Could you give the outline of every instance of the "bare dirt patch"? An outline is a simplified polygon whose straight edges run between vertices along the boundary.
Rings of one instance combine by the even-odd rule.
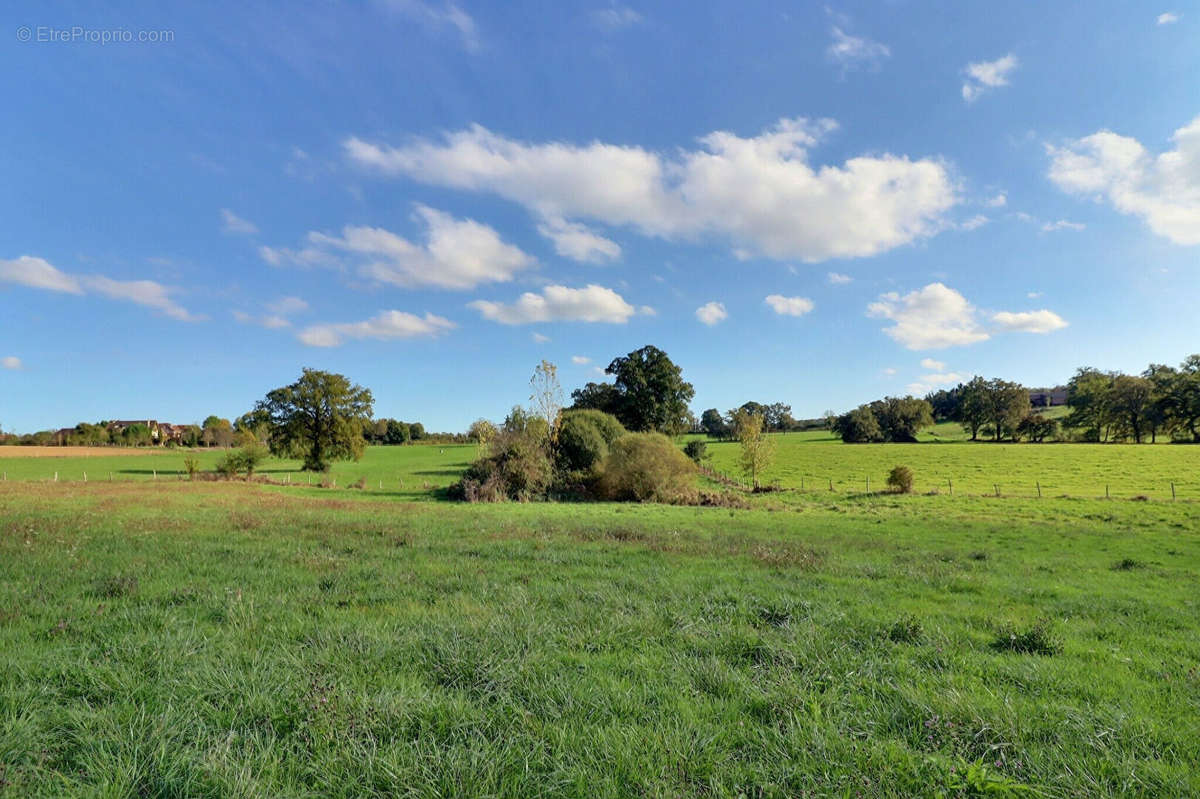
[[[132,456],[143,455],[162,454],[165,450],[158,448],[104,447],[69,446],[6,446],[0,448],[0,459],[32,457],[100,457],[130,455]]]

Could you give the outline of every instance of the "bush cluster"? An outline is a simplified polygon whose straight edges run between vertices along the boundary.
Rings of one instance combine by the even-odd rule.
[[[561,497],[621,501],[649,501],[675,503],[699,503],[702,499],[695,485],[696,467],[689,457],[661,433],[629,433],[613,415],[594,409],[571,410],[564,412],[553,430],[541,418],[516,408],[488,444],[486,452],[467,469],[461,480],[450,488],[450,497],[471,502],[526,501]],[[705,504],[715,504],[710,496]]]

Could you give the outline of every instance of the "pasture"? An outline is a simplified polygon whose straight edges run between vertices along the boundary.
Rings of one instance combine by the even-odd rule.
[[[60,474],[107,459],[129,471],[113,481],[47,480],[38,473],[0,483],[0,796],[514,796],[1191,796],[1200,793],[1200,503],[1057,498],[864,494],[855,487],[753,496],[751,510],[592,503],[468,505],[429,501],[475,453],[471,446],[370,448],[362,462],[337,466],[337,488],[178,480],[183,453],[60,459]],[[789,447],[782,436],[777,466],[865,459],[843,469],[867,468],[872,448],[813,441]],[[1124,463],[1130,450],[1167,476],[1188,446],[1082,448],[1101,464]],[[949,444],[912,447],[935,457],[994,459],[1004,446]],[[1077,445],[1016,446],[1018,450],[1070,458]],[[880,483],[903,444],[877,456]],[[295,464],[268,462],[268,476],[298,475]],[[406,488],[371,488],[388,474]],[[158,483],[143,470],[160,461]],[[343,488],[361,475],[367,490]],[[734,451],[714,444],[715,461]]]

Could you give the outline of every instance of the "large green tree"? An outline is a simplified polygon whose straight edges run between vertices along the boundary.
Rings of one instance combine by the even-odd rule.
[[[630,431],[655,431],[673,434],[687,429],[689,418],[688,404],[694,396],[694,387],[683,379],[681,370],[661,349],[648,345],[626,355],[614,359],[606,369],[607,374],[614,376],[614,387],[620,396],[615,415]]]
[[[305,368],[300,378],[294,383],[274,390],[256,404],[255,410],[264,412],[271,426],[271,451],[277,455],[299,455],[303,457],[305,470],[324,471],[332,460],[360,458],[365,447],[364,430],[372,418],[373,398],[369,390],[353,384],[343,375]]]

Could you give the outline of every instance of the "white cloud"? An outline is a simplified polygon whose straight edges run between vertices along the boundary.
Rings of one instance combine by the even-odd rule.
[[[531,144],[506,138],[477,125],[445,135],[442,141],[418,140],[397,148],[350,138],[343,144],[349,159],[380,174],[404,175],[429,184],[499,195],[528,208],[540,219],[589,219],[670,240],[691,240],[708,235],[724,236],[742,254],[811,261],[874,255],[935,234],[945,226],[944,213],[958,202],[957,187],[940,159],[915,159],[888,154],[852,157],[842,165],[810,165],[809,151],[837,126],[830,120],[811,121],[782,118],[775,126],[750,139],[722,130],[700,138],[700,148],[663,155],[637,147],[594,142],[584,145],[553,142]]]
[[[37,289],[81,295],[92,293],[153,308],[172,318],[184,321],[198,321],[204,318],[192,314],[172,300],[170,296],[173,290],[157,282],[146,280],[120,281],[100,275],[74,275],[63,272],[40,257],[22,256],[11,260],[0,259],[0,282],[9,282]]]
[[[1007,198],[1006,193],[1002,192],[985,201],[984,204],[988,207],[997,208],[1006,206],[1007,202]]]
[[[831,31],[832,40],[826,51],[828,57],[845,68],[849,68],[859,65],[876,65],[881,60],[890,56],[890,50],[886,45],[865,38],[848,35],[841,28],[834,26]]]
[[[1018,61],[1014,54],[1010,53],[993,61],[975,62],[969,63],[965,69],[967,77],[962,86],[962,95],[965,101],[969,103],[973,102],[986,91],[995,88],[1009,85],[1008,75],[1018,66]]]
[[[84,291],[77,278],[61,271],[40,257],[21,256],[11,260],[0,259],[0,281],[13,283],[32,288],[82,295]]]
[[[635,309],[613,290],[598,285],[590,284],[584,288],[578,289],[557,285],[550,285],[543,288],[541,294],[527,292],[521,295],[516,302],[509,304],[479,300],[471,302],[468,306],[480,312],[484,318],[504,324],[513,325],[541,322],[568,321],[622,324],[635,314]]]
[[[989,335],[978,326],[974,309],[960,293],[939,282],[902,296],[894,292],[883,295],[880,300],[868,306],[868,316],[892,320],[895,324],[883,331],[902,345],[913,350],[942,348],[967,345],[988,339]]]
[[[600,263],[617,259],[621,254],[621,247],[615,242],[596,233],[583,224],[570,222],[560,217],[546,220],[537,226],[539,233],[552,241],[558,254],[584,263]]]
[[[10,370],[19,370],[23,368],[23,364],[20,358],[13,356],[7,356],[0,359],[0,367]]]
[[[1042,232],[1053,232],[1063,230],[1081,231],[1086,228],[1086,224],[1068,221],[1068,220],[1061,219],[1054,222],[1048,222],[1043,224],[1041,228]]]
[[[252,315],[236,309],[231,313],[237,321],[247,324],[253,324],[269,329],[279,329],[291,326],[291,321],[286,317],[293,314],[303,312],[309,308],[308,303],[299,297],[288,296],[264,305],[269,314],[258,316]]]
[[[1020,312],[999,311],[990,314],[989,319],[996,326],[994,331],[986,330],[979,320],[979,313],[961,293],[939,282],[902,296],[894,292],[885,294],[868,306],[868,316],[892,320],[895,324],[883,332],[910,350],[936,349],[968,345],[989,339],[993,332],[1012,332],[1049,333],[1067,326],[1066,322],[1055,313],[1047,310]],[[944,371],[945,363],[931,359],[924,359],[921,366],[936,371]]]
[[[426,312],[423,318],[410,313],[389,309],[363,322],[320,324],[305,328],[297,334],[297,338],[306,345],[316,347],[337,347],[349,339],[359,340],[364,339],[386,340],[418,338],[433,338],[457,327],[452,321]]]
[[[637,313],[640,315],[649,316],[657,316],[657,311],[652,307],[647,305],[643,305],[638,307]]]
[[[908,384],[905,391],[914,396],[922,396],[939,387],[958,384],[969,378],[965,375],[955,372],[933,373],[920,376],[915,382]]]
[[[1062,191],[1107,202],[1120,213],[1140,217],[1155,233],[1179,245],[1200,245],[1200,115],[1187,125],[1175,131],[1171,138],[1176,148],[1153,156],[1138,140],[1105,130],[1068,143],[1063,147],[1048,146],[1051,163],[1048,176]]]
[[[546,343],[552,341],[549,337],[539,333],[535,333],[530,334],[532,339],[535,343]]]
[[[590,358],[583,356],[576,355],[571,357],[572,364],[580,365],[585,365],[590,363]]]
[[[812,300],[804,297],[787,297],[776,294],[766,296],[765,301],[778,315],[802,316],[812,311],[815,306]]]
[[[1043,296],[1043,293],[1039,291],[1028,291],[1027,294],[1027,298],[1032,299],[1037,299]]]
[[[418,204],[413,216],[426,227],[425,242],[417,244],[383,228],[360,226],[345,226],[340,237],[312,231],[306,237],[310,245],[298,251],[260,247],[260,255],[271,265],[290,263],[305,266],[338,266],[343,253],[357,260],[359,274],[372,280],[408,288],[426,286],[454,289],[469,289],[484,283],[511,281],[518,273],[534,266],[537,261],[517,247],[504,242],[493,228],[469,219],[458,219],[440,211]]]
[[[959,226],[962,230],[971,231],[978,229],[989,222],[989,218],[983,215],[976,215],[959,224]]]
[[[258,232],[257,226],[250,222],[238,216],[231,209],[224,208],[220,210],[222,222],[222,230],[227,233],[247,235],[254,234]]]
[[[387,0],[386,5],[392,9],[413,19],[432,30],[448,28],[455,31],[461,39],[464,48],[471,53],[480,50],[480,40],[477,26],[473,18],[453,2],[427,2],[423,0]]]
[[[1068,323],[1057,314],[1048,310],[1039,310],[1024,312],[1011,312],[1003,311],[993,314],[991,318],[1001,329],[1009,331],[1045,334],[1067,327]]]
[[[1180,15],[1173,12],[1165,12],[1157,16],[1157,23],[1159,26],[1173,24],[1179,21]]]
[[[90,290],[116,300],[126,301],[152,308],[161,312],[168,317],[182,321],[201,321],[204,317],[194,315],[173,301],[170,296],[172,290],[154,281],[144,280],[121,281],[101,276],[85,276],[80,279]]]
[[[832,285],[844,285],[852,282],[853,278],[848,275],[836,272],[829,272],[827,275],[827,281]]]
[[[882,374],[886,376],[893,376],[897,374],[898,370],[892,367],[886,367],[881,370]]]
[[[940,361],[930,358],[925,358],[920,363],[922,368],[936,372],[945,371],[947,366],[945,362]]]
[[[267,304],[266,307],[270,312],[281,315],[290,315],[296,313],[300,313],[308,310],[309,304],[301,298],[293,296],[286,296]]]
[[[609,8],[592,10],[589,16],[593,24],[604,31],[611,32],[636,25],[644,21],[642,15],[633,9],[626,6],[615,5]]]
[[[704,324],[708,326],[713,326],[726,319],[728,315],[724,305],[718,302],[709,302],[694,311],[696,318]]]

